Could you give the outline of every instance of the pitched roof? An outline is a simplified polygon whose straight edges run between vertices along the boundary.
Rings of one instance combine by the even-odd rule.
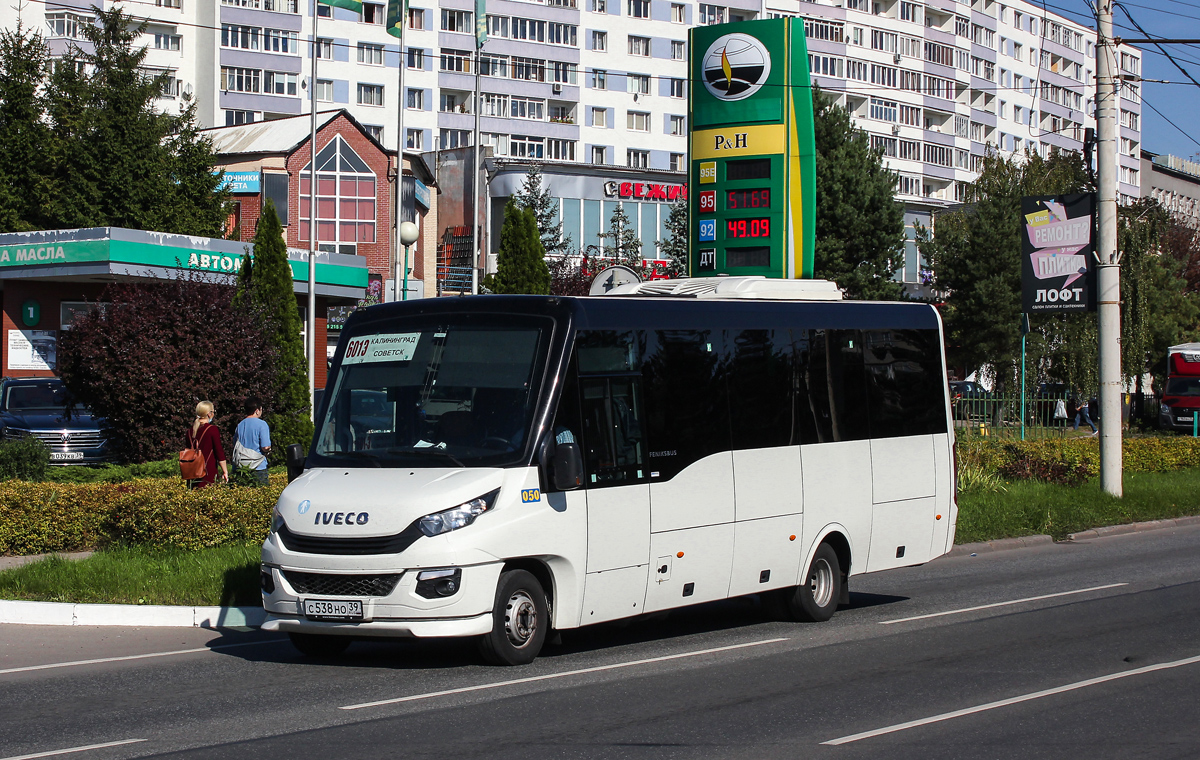
[[[219,155],[242,154],[291,153],[307,140],[311,133],[311,113],[297,116],[233,126],[209,128],[200,132],[212,139],[215,153]],[[317,113],[318,131],[340,115],[347,112],[343,110],[333,110]]]

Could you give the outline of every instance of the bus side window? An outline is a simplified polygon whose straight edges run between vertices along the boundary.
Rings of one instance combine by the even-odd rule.
[[[946,418],[940,352],[936,330],[877,330],[863,332],[872,436],[876,438],[946,433]]]
[[[751,329],[730,332],[729,404],[734,449],[745,449],[795,445],[801,443],[794,430],[792,375],[793,361],[790,331],[786,329],[771,330]]]
[[[818,428],[819,442],[862,440],[870,438],[867,394],[864,373],[861,333],[857,330],[812,330],[809,338],[811,350],[807,378]]]
[[[640,383],[636,377],[620,377],[580,378],[583,443],[587,487],[624,485],[642,480],[644,476],[644,444],[642,438],[641,410],[642,406]]]

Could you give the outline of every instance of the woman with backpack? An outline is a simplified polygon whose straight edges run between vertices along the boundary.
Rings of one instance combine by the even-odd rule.
[[[204,473],[202,477],[189,481],[192,488],[202,488],[213,483],[216,478],[217,465],[219,464],[224,482],[228,483],[229,479],[227,463],[219,432],[213,422],[215,414],[214,405],[208,401],[202,401],[197,404],[195,411],[195,419],[187,434],[188,445],[189,449],[198,450],[203,458],[204,466]]]

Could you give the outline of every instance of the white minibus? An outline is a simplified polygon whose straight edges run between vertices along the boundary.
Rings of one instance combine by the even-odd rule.
[[[626,285],[599,297],[497,296],[428,299],[374,306],[354,313],[344,327],[308,454],[289,451],[289,484],[278,500],[263,549],[261,578],[267,630],[285,631],[306,655],[334,655],[357,637],[475,637],[486,660],[519,665],[535,658],[550,632],[756,593],[791,620],[824,621],[848,600],[848,576],[928,562],[952,548],[956,516],[953,444],[940,317],[932,306],[914,303],[846,302],[826,283],[723,277]]]

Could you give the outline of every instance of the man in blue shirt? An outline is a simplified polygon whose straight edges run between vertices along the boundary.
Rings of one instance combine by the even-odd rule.
[[[263,407],[260,398],[251,396],[244,401],[244,412],[246,416],[236,428],[236,439],[233,460],[235,467],[250,470],[261,484],[266,484],[268,480],[267,462],[266,457],[271,447],[269,425],[262,419]]]

